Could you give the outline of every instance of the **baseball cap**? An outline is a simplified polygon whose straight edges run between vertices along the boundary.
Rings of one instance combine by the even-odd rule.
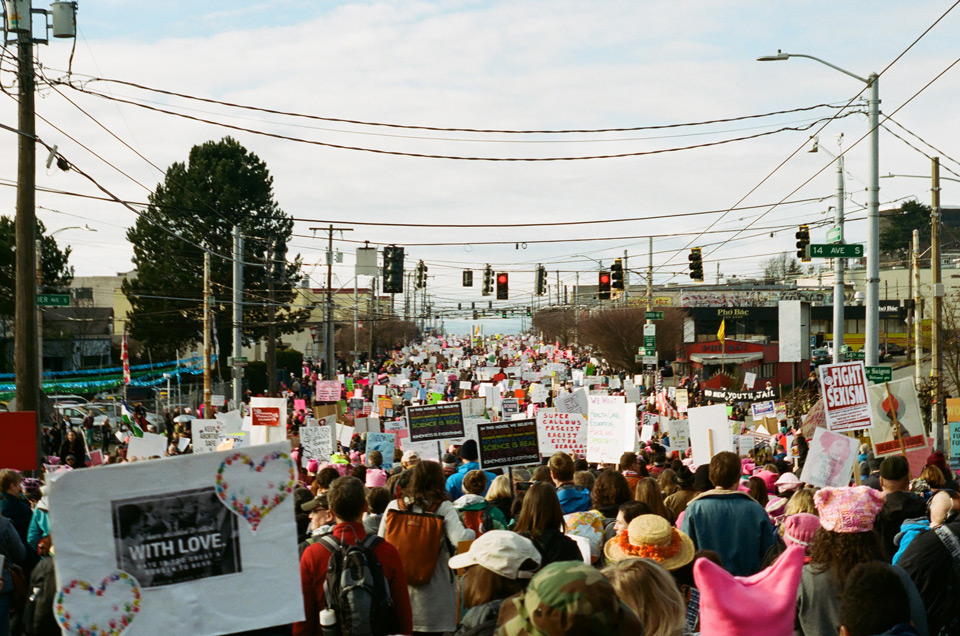
[[[883,460],[880,467],[880,476],[884,479],[894,481],[900,480],[906,478],[909,474],[909,463],[902,455],[893,455]]]
[[[408,462],[412,460],[420,460],[419,454],[413,450],[408,450],[403,453],[401,461],[404,462]]]
[[[531,540],[512,531],[500,530],[493,530],[484,533],[472,543],[468,552],[455,555],[449,559],[449,567],[454,570],[475,565],[479,565],[499,575],[512,580],[532,578],[541,563],[541,555]]]
[[[327,496],[325,493],[321,493],[311,500],[301,504],[301,509],[307,513],[316,509],[329,510],[329,505]]]

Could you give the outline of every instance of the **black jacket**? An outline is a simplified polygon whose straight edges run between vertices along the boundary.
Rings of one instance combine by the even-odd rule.
[[[521,533],[532,540],[541,555],[541,569],[552,562],[567,561],[583,561],[583,556],[576,541],[566,536],[556,529],[548,528],[535,538],[530,537],[529,533]]]
[[[920,497],[910,492],[896,491],[887,494],[884,504],[875,522],[875,529],[879,536],[885,562],[890,563],[897,549],[893,539],[900,531],[902,523],[907,519],[926,517],[926,505]]]
[[[928,531],[920,534],[910,543],[897,564],[906,571],[914,582],[927,610],[929,634],[939,634],[943,627],[951,625],[954,621],[958,622],[944,634],[960,635],[960,565],[955,563],[948,550],[935,531]],[[960,538],[960,522],[954,522],[944,526]]]

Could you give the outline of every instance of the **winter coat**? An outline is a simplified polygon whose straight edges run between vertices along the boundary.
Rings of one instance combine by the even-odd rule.
[[[749,576],[758,572],[765,554],[775,542],[773,525],[763,507],[744,492],[715,489],[701,494],[689,503],[684,513],[681,530],[690,537],[698,550],[704,549],[713,550],[720,554],[724,569],[736,576]]]
[[[908,519],[902,523],[901,529],[894,539],[894,543],[897,548],[896,552],[893,557],[892,563],[896,565],[911,542],[920,534],[929,530],[929,519],[925,518]]]
[[[453,636],[493,636],[496,630],[498,615],[504,599],[500,599],[470,608],[462,615],[460,625]]]
[[[478,462],[474,461],[461,464],[456,472],[448,477],[446,484],[446,488],[451,498],[455,500],[464,495],[462,484],[463,480],[467,473],[473,470],[479,470],[480,466]],[[487,479],[483,495],[485,495],[490,485],[496,476],[492,473],[484,471]]]
[[[521,535],[531,539],[541,555],[541,569],[551,563],[561,561],[583,561],[583,555],[576,541],[560,532],[559,529],[547,528],[536,537],[532,537],[529,533],[521,533]]]
[[[580,489],[571,483],[562,485],[557,488],[557,494],[562,510],[565,515],[570,513],[587,511],[592,508],[592,500],[589,491],[585,489]]]

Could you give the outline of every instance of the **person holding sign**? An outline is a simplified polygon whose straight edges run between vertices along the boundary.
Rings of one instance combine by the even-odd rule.
[[[479,453],[477,442],[472,439],[467,439],[459,449],[461,464],[456,472],[449,476],[446,482],[446,488],[450,495],[454,500],[458,499],[464,495],[462,486],[464,477],[471,471],[480,469],[479,458]],[[487,479],[483,494],[485,494],[496,475],[489,472],[485,472]]]

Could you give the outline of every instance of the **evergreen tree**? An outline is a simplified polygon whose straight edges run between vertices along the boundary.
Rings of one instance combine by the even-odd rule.
[[[921,251],[925,250],[930,244],[931,222],[931,208],[915,200],[910,200],[904,202],[897,211],[882,217],[888,223],[880,233],[879,250],[888,255],[903,259],[907,256],[912,239],[912,233],[914,229],[919,230],[920,237]]]
[[[41,255],[42,273],[40,293],[65,292],[72,281],[74,273],[73,267],[68,265],[71,247],[60,250],[54,238],[45,235],[45,225],[37,219],[36,234],[41,243]],[[14,315],[16,243],[15,220],[5,216],[0,216],[0,316],[9,319]]]

